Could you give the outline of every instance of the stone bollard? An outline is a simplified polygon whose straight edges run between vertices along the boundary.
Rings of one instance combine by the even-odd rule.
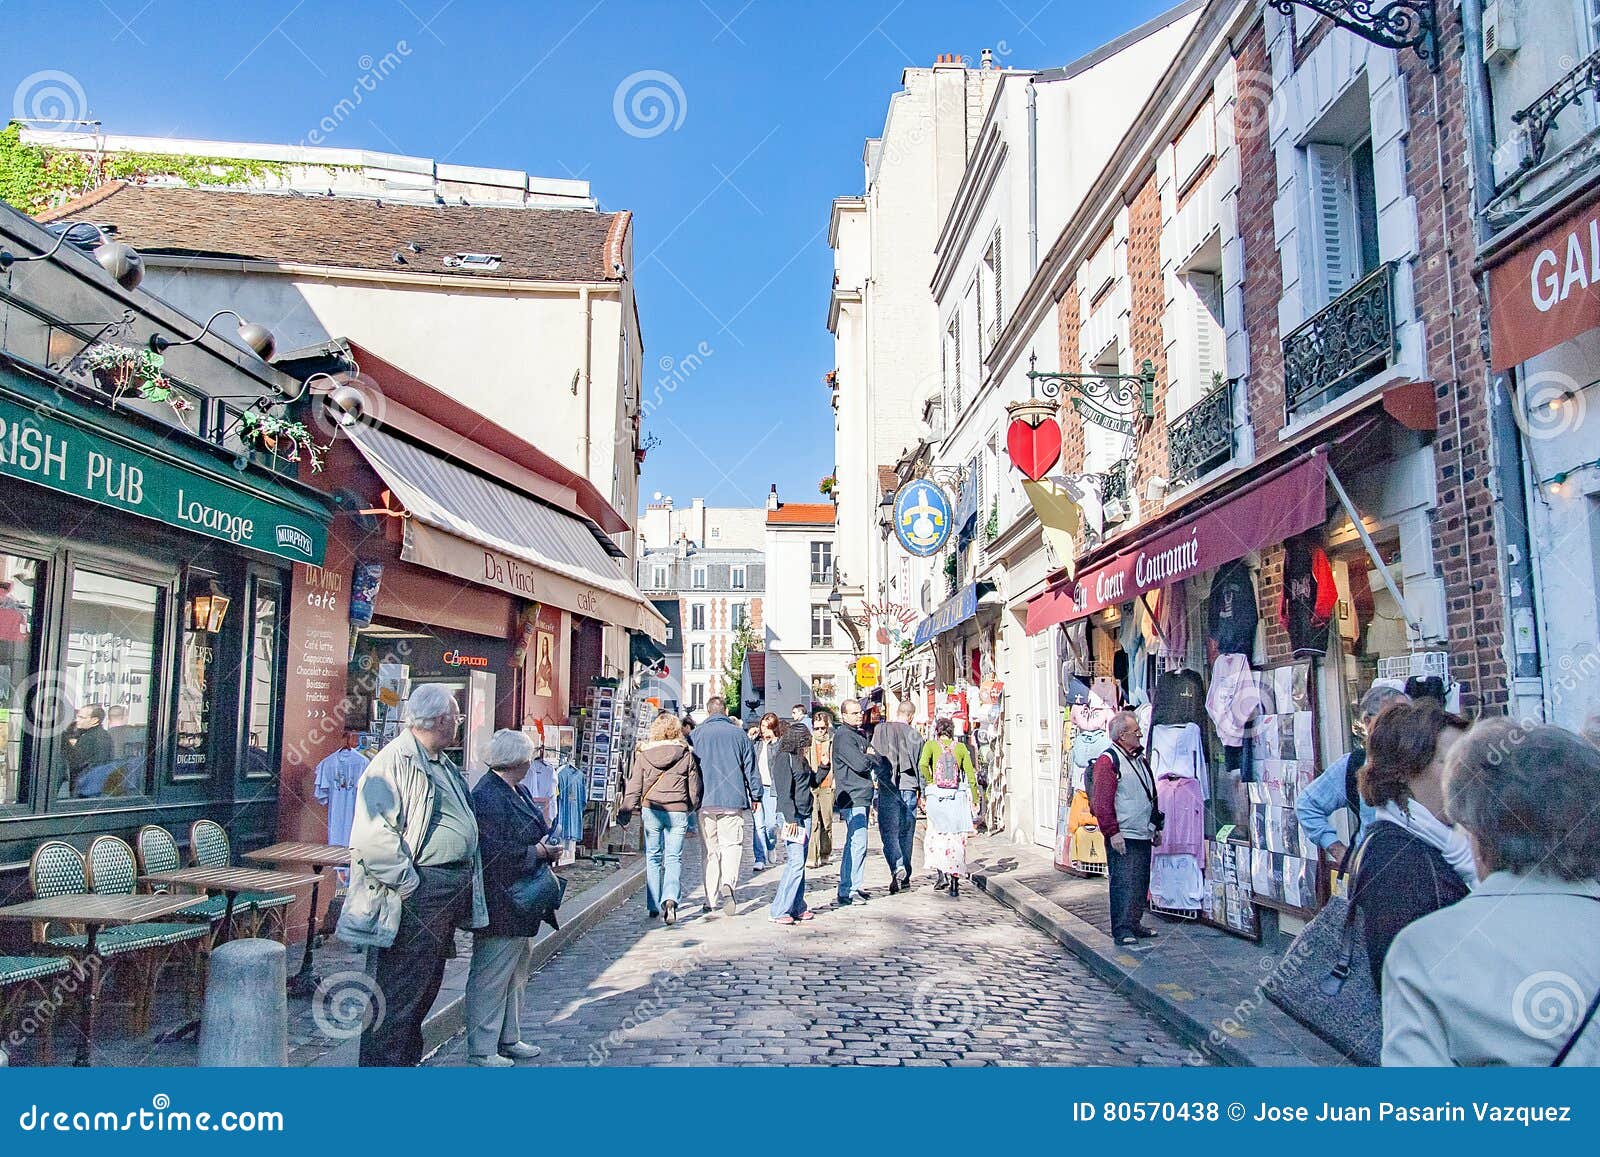
[[[286,953],[283,944],[267,939],[253,938],[232,941],[216,948],[211,954],[201,1023],[197,1064],[203,1067],[285,1067],[288,1059],[286,976]]]

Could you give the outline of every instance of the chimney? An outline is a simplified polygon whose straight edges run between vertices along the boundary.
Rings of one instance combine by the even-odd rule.
[[[980,68],[983,70],[992,70],[994,67],[993,54],[992,49],[986,48],[981,51],[981,57]]]
[[[767,500],[766,507],[768,511],[774,511],[778,510],[780,505],[777,490],[776,484],[772,482]]]
[[[677,546],[677,554],[679,558],[686,558],[689,553],[689,542],[687,533],[680,534]]]

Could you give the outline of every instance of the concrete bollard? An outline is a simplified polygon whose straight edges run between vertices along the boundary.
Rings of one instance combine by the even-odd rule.
[[[286,953],[283,944],[267,939],[251,938],[232,941],[216,948],[211,954],[201,1023],[197,1064],[203,1067],[286,1067],[288,1049],[286,979]]]

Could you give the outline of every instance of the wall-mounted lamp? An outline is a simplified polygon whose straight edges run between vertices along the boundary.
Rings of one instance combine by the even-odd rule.
[[[220,631],[231,601],[213,579],[190,596],[188,611],[188,625],[191,630],[214,635]]]
[[[831,613],[836,617],[842,615],[844,600],[836,580],[827,600],[827,604]]]
[[[881,537],[886,543],[893,530],[895,501],[893,493],[887,493],[881,500],[878,506],[878,525]]]
[[[0,250],[0,272],[7,271],[14,264],[40,261],[55,256],[69,240],[76,246],[83,247],[84,241],[72,236],[80,230],[91,230],[95,244],[90,253],[106,272],[124,289],[132,290],[140,284],[144,270],[142,259],[136,250],[126,244],[111,240],[101,227],[90,222],[66,222],[61,225],[55,245],[47,252],[27,257],[18,257],[6,250]]]
[[[239,322],[238,335],[241,341],[263,361],[270,362],[275,354],[275,339],[270,330],[263,326],[249,321],[233,310],[226,309],[219,311],[210,317],[195,337],[181,341],[174,341],[158,333],[153,333],[148,342],[148,349],[159,354],[171,348],[196,344],[209,332],[212,324],[221,316],[231,316]]]

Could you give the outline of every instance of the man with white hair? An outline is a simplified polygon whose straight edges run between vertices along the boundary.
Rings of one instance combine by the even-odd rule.
[[[1156,780],[1143,752],[1143,733],[1136,713],[1123,709],[1112,716],[1107,729],[1112,745],[1090,765],[1091,809],[1107,843],[1110,915],[1114,942],[1128,948],[1158,934],[1141,923],[1149,900],[1152,847],[1159,842],[1163,820],[1156,802]]]
[[[359,1046],[361,1066],[415,1066],[424,1051],[420,1024],[437,996],[456,928],[480,928],[488,923],[477,825],[464,777],[443,751],[457,742],[463,716],[449,688],[427,683],[412,690],[406,709],[408,728],[375,756],[360,780],[351,835],[351,880],[337,935],[351,946],[369,948],[369,969],[378,993]]]

